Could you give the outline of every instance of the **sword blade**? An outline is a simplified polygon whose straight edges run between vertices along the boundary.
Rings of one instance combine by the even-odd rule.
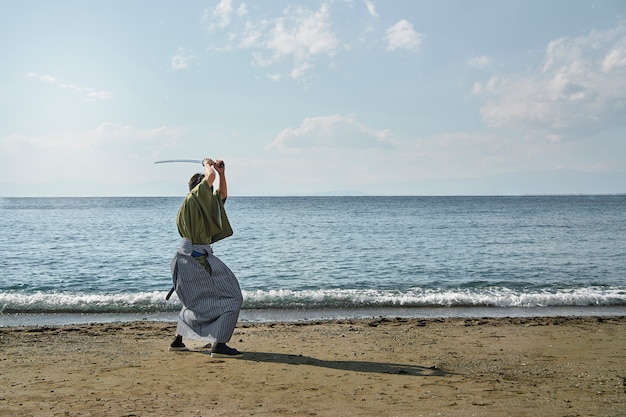
[[[201,164],[202,162],[202,160],[189,159],[172,159],[170,160],[165,160],[155,161],[154,164],[169,163],[175,163],[179,162],[186,163],[196,163]]]

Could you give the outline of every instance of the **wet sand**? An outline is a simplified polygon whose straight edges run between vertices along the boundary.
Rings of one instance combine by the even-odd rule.
[[[296,323],[239,323],[230,345],[246,352],[243,359],[212,359],[200,342],[185,341],[193,352],[169,352],[167,348],[175,330],[175,323],[148,322],[110,323],[33,327],[0,328],[0,416],[453,416],[626,416],[626,317],[541,317],[531,318],[360,319]]]

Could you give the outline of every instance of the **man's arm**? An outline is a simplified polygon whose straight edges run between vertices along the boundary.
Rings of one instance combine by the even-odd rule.
[[[215,163],[212,159],[208,158],[204,158],[202,162],[205,172],[204,171],[205,180],[206,180],[208,184],[212,186],[215,180],[216,174],[214,168],[213,170],[213,166]]]
[[[228,193],[227,192],[227,184],[225,172],[225,163],[221,160],[216,160],[213,166],[219,175],[219,182],[218,189],[220,197],[223,202],[227,197]]]

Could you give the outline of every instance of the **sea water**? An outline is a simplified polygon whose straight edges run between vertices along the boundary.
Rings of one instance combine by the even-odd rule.
[[[514,315],[547,315],[564,313],[626,314],[626,195],[611,196],[428,197],[229,197],[225,204],[235,235],[215,244],[214,251],[238,276],[244,297],[242,320],[299,320],[376,315],[415,316]],[[180,242],[174,219],[183,197],[127,198],[0,198],[0,325],[149,318],[174,320],[180,305],[175,295],[168,302],[164,298],[171,287],[170,262]]]

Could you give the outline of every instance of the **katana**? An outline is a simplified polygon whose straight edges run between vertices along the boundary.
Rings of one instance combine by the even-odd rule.
[[[174,163],[178,162],[187,163],[195,163],[202,164],[202,160],[188,159],[173,159],[169,160],[165,160],[155,161],[154,164],[167,163]]]

